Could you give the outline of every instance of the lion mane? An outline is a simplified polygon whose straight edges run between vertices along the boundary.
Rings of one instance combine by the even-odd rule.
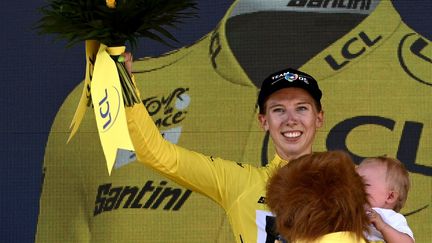
[[[266,200],[268,207],[276,216],[276,230],[286,239],[292,242],[299,240],[308,242],[313,241],[326,234],[344,231],[353,232],[358,239],[364,239],[363,233],[368,230],[369,223],[364,207],[367,203],[367,199],[362,178],[355,172],[355,164],[347,153],[340,151],[330,151],[312,153],[291,161],[286,165],[278,169],[268,182]]]

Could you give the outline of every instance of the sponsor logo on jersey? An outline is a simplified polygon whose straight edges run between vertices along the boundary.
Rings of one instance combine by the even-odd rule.
[[[230,18],[240,15],[249,14],[257,12],[273,12],[277,11],[298,12],[337,13],[339,13],[370,14],[379,3],[380,0],[291,0],[283,1],[285,0],[274,1],[252,0],[246,1],[239,1],[231,13]]]
[[[404,36],[400,42],[398,50],[398,57],[400,64],[402,68],[410,77],[419,82],[428,86],[432,86],[431,72],[432,68],[432,44],[413,32]]]
[[[154,185],[154,181],[149,180],[140,188],[137,186],[113,186],[112,183],[103,184],[98,187],[97,195],[95,201],[94,216],[98,215],[104,212],[121,209],[156,209],[161,208],[165,210],[177,211],[181,208],[192,192],[189,190],[183,190],[179,188],[174,188],[167,186],[167,181],[160,181],[158,186]]]
[[[175,144],[177,144],[181,134],[182,129],[181,122],[186,118],[187,110],[190,104],[191,99],[188,93],[189,88],[178,87],[180,88],[176,88],[167,94],[160,96],[154,96],[144,99],[143,103],[146,107],[149,113],[152,117],[155,123],[160,130],[165,139]]]
[[[382,40],[382,35],[375,35],[369,34],[365,31],[360,31],[357,35],[351,38],[343,44],[341,49],[339,53],[333,53],[328,55],[324,58],[331,68],[336,71],[341,69],[355,59],[361,56],[369,50],[373,48],[376,44]]]
[[[348,9],[369,10],[371,7],[371,0],[290,0],[287,5],[287,6],[292,7],[315,8],[335,8]]]
[[[187,112],[186,108],[188,107],[190,102],[190,98],[188,94],[187,95],[188,88],[177,88],[168,94],[159,97],[155,96],[144,99],[143,102],[147,109],[150,115],[154,118],[156,125],[160,128],[167,128],[180,123],[184,119]]]

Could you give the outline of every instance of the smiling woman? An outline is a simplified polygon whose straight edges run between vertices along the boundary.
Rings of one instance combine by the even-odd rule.
[[[323,125],[324,114],[320,102],[322,94],[315,79],[308,74],[291,69],[286,69],[272,74],[264,80],[258,98],[259,109],[260,113],[258,117],[261,124],[265,131],[270,133],[277,153],[283,159],[287,161],[312,152],[312,146],[315,136],[316,130]]]
[[[315,79],[308,74],[289,68],[274,73],[265,79],[259,93],[258,104],[263,113],[259,115],[259,119],[265,131],[269,132],[276,149],[276,154],[270,164],[264,167],[255,166],[251,163],[245,164],[202,154],[173,144],[163,138],[143,104],[138,104],[126,108],[126,114],[128,121],[129,134],[135,149],[138,162],[151,167],[175,182],[191,190],[210,198],[223,208],[229,219],[236,242],[273,242],[278,237],[278,233],[273,231],[274,218],[262,200],[267,181],[277,168],[300,156],[311,153],[314,136],[323,121],[323,112],[317,106],[320,102],[322,94]]]
[[[277,153],[284,159],[288,161],[299,156],[312,152],[312,144],[314,140],[315,131],[323,125],[323,111],[319,111],[315,104],[316,102],[307,91],[301,88],[284,88],[275,92],[267,99],[264,114],[260,114],[259,118],[264,130],[269,132],[275,146]]]

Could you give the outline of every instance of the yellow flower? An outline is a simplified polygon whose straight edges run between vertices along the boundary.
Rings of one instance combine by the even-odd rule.
[[[116,2],[115,0],[106,0],[106,3],[107,7],[111,8],[115,8]]]

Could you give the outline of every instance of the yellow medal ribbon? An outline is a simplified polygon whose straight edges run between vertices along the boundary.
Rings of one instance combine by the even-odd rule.
[[[116,64],[110,55],[116,56],[121,54],[125,51],[125,47],[108,47],[101,44],[96,57],[91,87],[91,96],[93,105],[100,139],[106,160],[108,172],[110,174],[115,164],[121,164],[135,159],[134,149],[129,135],[126,118],[121,84]]]
[[[87,108],[90,104],[91,100],[90,89],[92,76],[97,53],[100,45],[98,41],[92,40],[85,40],[86,56],[86,71],[85,75],[83,91],[79,102],[73,118],[70,125],[70,129],[71,131],[67,143],[68,143],[77,132],[83,118],[85,114]]]

